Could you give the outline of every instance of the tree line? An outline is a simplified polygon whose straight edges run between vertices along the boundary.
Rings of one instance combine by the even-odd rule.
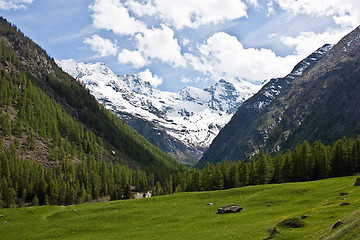
[[[341,139],[331,146],[326,146],[319,141],[317,141],[310,145],[307,141],[297,145],[293,150],[288,150],[285,152],[278,152],[274,155],[266,154],[262,150],[248,161],[243,160],[235,162],[227,161],[221,161],[215,165],[208,162],[202,170],[196,169],[191,169],[171,175],[163,184],[157,183],[154,188],[154,195],[170,194],[177,192],[218,190],[252,185],[274,183],[279,183],[317,180],[332,177],[348,176],[360,173],[360,135],[356,139],[348,138]]]

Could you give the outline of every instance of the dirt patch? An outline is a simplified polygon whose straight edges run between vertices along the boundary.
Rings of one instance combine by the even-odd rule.
[[[44,140],[40,138],[35,137],[36,145],[35,149],[30,149],[27,142],[27,136],[26,134],[22,134],[20,135],[15,135],[8,137],[3,138],[4,142],[3,146],[3,150],[9,150],[11,144],[15,142],[14,141],[18,140],[19,143],[16,149],[17,156],[21,159],[23,159],[35,161],[41,163],[44,167],[54,166],[58,164],[50,159],[50,150],[52,146],[51,143],[47,142]]]

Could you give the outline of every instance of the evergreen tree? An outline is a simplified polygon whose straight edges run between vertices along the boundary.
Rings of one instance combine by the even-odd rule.
[[[291,181],[294,179],[293,174],[293,166],[292,155],[290,150],[289,150],[283,155],[283,159],[284,163],[281,168],[280,173],[280,182],[286,182]]]
[[[249,182],[249,168],[248,163],[247,163],[244,161],[242,161],[240,165],[240,171],[239,178],[240,186],[244,186],[248,184]]]
[[[267,156],[265,155],[263,150],[260,150],[259,155],[258,153],[256,164],[255,162],[256,176],[256,183],[260,184],[264,184],[269,183],[272,178],[273,174],[273,167],[271,161],[269,160],[269,156]]]
[[[331,174],[333,177],[337,177],[341,176],[345,173],[344,169],[344,165],[346,152],[345,148],[344,143],[342,140],[338,140],[335,145],[334,148],[332,156],[331,167]]]
[[[273,158],[272,157],[272,162],[274,171],[273,176],[271,182],[274,183],[280,183],[281,181],[281,169],[284,163],[283,162],[283,156],[281,152],[277,152]]]
[[[213,164],[214,163],[211,163],[207,162],[203,170],[202,175],[201,181],[201,185],[204,191],[205,190],[212,190],[213,188],[213,177],[215,168]],[[220,177],[219,175],[218,177]]]

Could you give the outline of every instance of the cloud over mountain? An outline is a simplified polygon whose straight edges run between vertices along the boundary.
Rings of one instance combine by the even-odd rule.
[[[326,43],[336,43],[344,35],[360,23],[360,10],[357,0],[338,0],[324,1],[302,0],[271,0],[267,1],[249,0],[187,0],[179,1],[157,0],[107,0],[75,1],[71,4],[65,1],[59,1],[55,4],[44,1],[22,0],[0,0],[0,9],[4,10],[4,17],[10,16],[18,24],[20,29],[30,30],[33,38],[42,41],[42,45],[48,49],[50,54],[59,59],[72,58],[82,62],[103,61],[119,74],[137,74],[148,69],[164,81],[157,87],[162,90],[177,91],[188,85],[204,88],[212,85],[221,78],[238,79],[254,82],[261,82],[266,79],[283,76],[301,59]]]

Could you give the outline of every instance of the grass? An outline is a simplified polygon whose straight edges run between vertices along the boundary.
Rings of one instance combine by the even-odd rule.
[[[47,206],[12,209],[0,209],[0,229],[1,239],[264,239],[269,237],[269,229],[273,228],[286,219],[299,218],[303,215],[309,216],[303,220],[306,224],[299,228],[279,227],[275,239],[360,239],[360,187],[353,187],[356,177],[343,177],[310,182],[252,186],[221,191],[186,193],[182,193],[145,199],[128,200],[85,204],[64,207],[54,206]],[[218,207],[233,204],[241,205],[244,209],[240,213],[226,214],[216,214]],[[340,192],[347,192],[346,201],[349,205],[340,206],[344,197],[339,196]],[[345,223],[332,231],[332,226],[339,219]],[[211,201],[215,205],[206,205]]]

